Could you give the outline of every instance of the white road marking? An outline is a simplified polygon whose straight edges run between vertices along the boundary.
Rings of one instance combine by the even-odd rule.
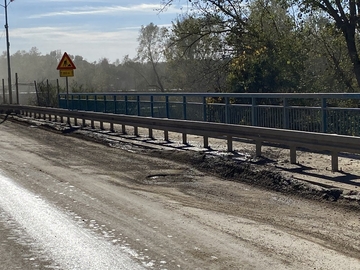
[[[118,246],[110,243],[104,239],[98,238],[85,229],[80,227],[66,215],[50,204],[38,196],[16,184],[13,180],[2,175],[0,170],[0,208],[8,214],[30,237],[34,239],[34,244],[48,255],[50,259],[54,261],[63,269],[74,269],[85,270],[97,269],[142,269],[144,268],[131,259],[131,254],[137,253],[126,247]]]

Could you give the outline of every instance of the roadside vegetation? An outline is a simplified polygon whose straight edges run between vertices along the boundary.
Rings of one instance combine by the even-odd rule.
[[[188,2],[179,0],[178,2],[187,2],[187,10],[180,16],[174,19],[172,26],[167,28],[148,23],[139,30],[137,54],[134,58],[127,56],[112,62],[105,58],[90,63],[79,55],[70,55],[76,66],[76,76],[70,79],[70,91],[75,92],[156,91],[268,93],[272,92],[288,93],[301,92],[358,92],[360,83],[360,63],[358,54],[359,26],[358,6],[351,2],[320,0],[297,0],[293,1],[277,0],[260,0],[244,1],[226,0],[216,1],[196,0]],[[12,55],[12,63],[13,71],[19,73],[19,82],[31,82],[35,80],[40,84],[48,78],[53,89],[59,72],[55,68],[62,55],[61,51],[55,50],[44,55],[36,48],[32,48],[28,51],[19,51]],[[6,75],[6,53],[0,55],[0,73]],[[163,6],[159,12],[164,12],[174,1],[162,1]]]

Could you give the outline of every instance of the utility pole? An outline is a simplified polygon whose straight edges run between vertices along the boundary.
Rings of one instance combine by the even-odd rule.
[[[8,5],[14,0],[10,0],[9,4],[8,2],[7,4],[7,0],[4,0],[4,6],[3,6],[5,10],[5,21],[6,37],[7,55],[8,73],[8,81],[9,99],[9,104],[12,104],[12,89],[11,76],[11,72],[10,55],[10,44],[9,39],[8,22],[8,18],[7,9]]]

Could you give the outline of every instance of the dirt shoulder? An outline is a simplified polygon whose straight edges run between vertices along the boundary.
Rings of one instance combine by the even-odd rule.
[[[163,141],[163,131],[153,131],[154,138],[147,138],[147,129],[139,129],[139,135],[135,135],[132,127],[127,127],[125,135],[120,132],[110,132],[109,127],[105,126],[105,130],[101,130],[98,125],[94,130],[89,127],[77,128],[70,130],[66,124],[19,116],[15,116],[10,120],[27,125],[33,125],[71,136],[98,142],[119,149],[140,148],[143,154],[167,159],[189,165],[205,173],[209,173],[227,180],[241,182],[286,194],[323,202],[329,202],[333,205],[348,207],[355,210],[360,210],[360,156],[343,153],[339,157],[339,172],[331,172],[331,156],[327,152],[317,153],[308,152],[304,149],[297,151],[297,164],[289,164],[289,151],[286,146],[266,145],[262,147],[262,157],[255,158],[255,146],[250,143],[239,141],[233,142],[235,150],[231,153],[226,152],[226,142],[220,139],[210,138],[209,143],[211,148],[206,149],[202,147],[202,137],[196,136],[188,136],[188,145],[181,144],[182,139],[181,134],[169,133],[170,141]],[[115,130],[121,131],[121,126],[115,126]]]

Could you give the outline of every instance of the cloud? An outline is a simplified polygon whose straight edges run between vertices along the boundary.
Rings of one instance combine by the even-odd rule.
[[[28,17],[33,19],[38,18],[50,17],[59,16],[64,16],[87,15],[97,15],[95,14],[103,15],[107,14],[108,15],[113,15],[111,14],[117,15],[123,13],[152,13],[156,12],[161,8],[161,4],[138,4],[140,5],[124,6],[115,5],[111,6],[103,6],[99,7],[91,6],[76,7],[70,10],[65,10],[61,11],[51,12],[44,13],[32,15]],[[170,13],[178,13],[182,11],[174,7],[172,7],[165,12]]]

